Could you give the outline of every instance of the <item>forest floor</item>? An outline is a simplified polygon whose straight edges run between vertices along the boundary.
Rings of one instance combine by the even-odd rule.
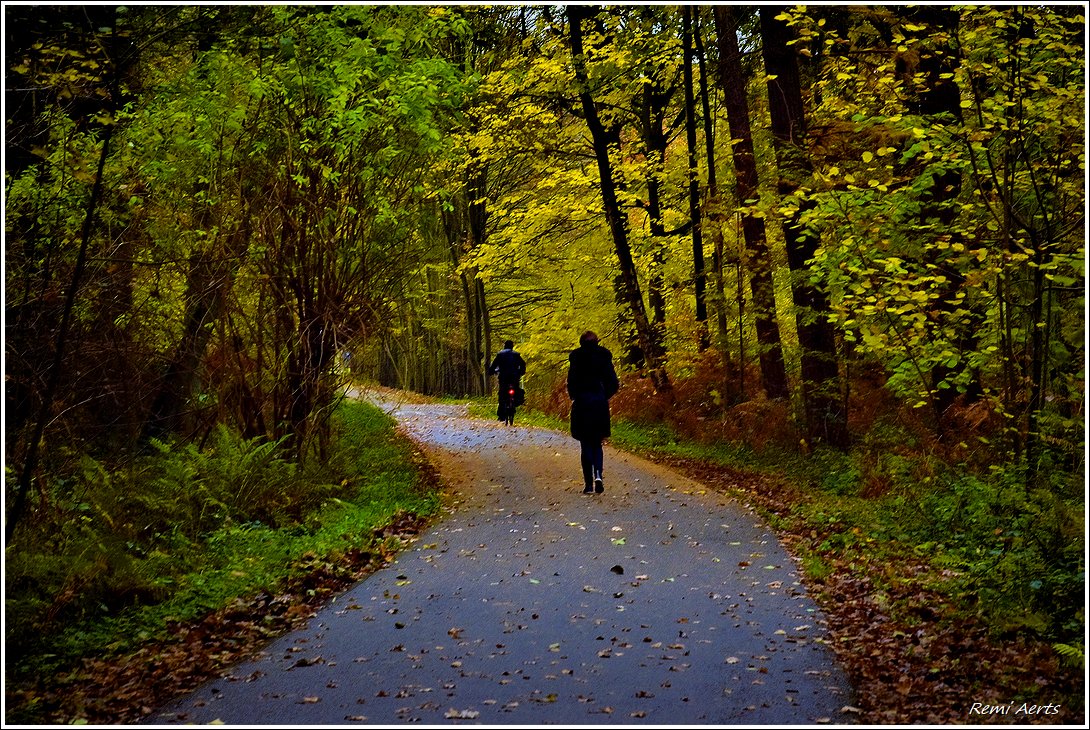
[[[836,709],[796,718],[792,722],[891,724],[1044,724],[1083,725],[1083,678],[1059,670],[1047,646],[1019,640],[999,640],[920,587],[925,581],[888,582],[882,576],[926,574],[931,570],[913,553],[894,561],[885,550],[878,565],[864,552],[836,560],[823,578],[806,578],[805,590],[817,603],[826,621],[822,628],[855,692],[851,699],[837,697]],[[411,591],[412,578],[394,562],[412,556],[425,560],[438,554],[433,543],[413,548],[428,527],[408,515],[376,535],[382,548],[333,564],[316,556],[310,575],[276,594],[242,599],[198,624],[178,627],[172,642],[147,646],[122,662],[90,659],[80,672],[64,679],[54,691],[57,696],[38,699],[66,706],[66,718],[78,717],[95,725],[162,721],[162,704],[177,693],[193,690],[242,661],[254,658],[283,632],[304,629],[332,601],[341,601],[339,610],[356,612],[359,603],[335,598],[363,578],[392,570],[393,591]],[[786,480],[742,472],[696,460],[645,454],[695,481],[685,499],[695,499],[704,486],[770,516],[789,514],[800,495]],[[805,554],[822,535],[790,530],[791,520],[777,525],[779,539],[791,553]],[[593,525],[624,528],[603,537],[611,549],[622,549],[635,533],[614,508]],[[607,712],[584,716],[584,722],[654,722],[604,702],[583,704]],[[487,517],[507,530],[522,529],[520,508]],[[328,659],[289,650],[292,667],[329,666]],[[477,710],[451,708],[443,720],[486,720]],[[556,705],[556,692],[531,693],[529,704],[539,708]],[[463,434],[445,446],[475,452],[482,446]],[[1019,714],[1021,703],[1009,704],[1036,687],[1041,698]],[[441,627],[452,644],[461,646],[466,626]],[[556,579],[539,570],[518,577],[533,586]],[[650,587],[639,568],[630,567],[618,584],[626,580]],[[597,651],[619,651],[605,633],[592,647]],[[298,697],[298,707],[322,704],[317,693]],[[1007,714],[974,714],[974,702],[989,706]],[[364,721],[364,708],[345,715],[337,720]],[[492,452],[510,460],[511,444],[497,446]],[[573,484],[566,484],[576,505],[585,499]],[[614,479],[609,497],[619,500],[622,484]],[[258,678],[234,673],[237,685],[246,685]],[[783,635],[786,649],[796,642],[790,626]],[[691,662],[678,657],[669,666],[688,670]],[[728,658],[719,657],[716,672],[731,670]],[[610,592],[578,596],[609,601]],[[497,483],[490,483],[483,496],[496,497]],[[683,637],[662,651],[681,651]],[[532,495],[523,494],[521,507],[533,506]],[[175,721],[195,722],[196,715],[175,716]],[[754,567],[738,561],[733,573]],[[629,481],[626,492],[646,488]],[[758,683],[768,678],[754,665]],[[567,522],[588,522],[569,513]],[[625,456],[613,452],[607,459],[623,460]],[[508,713],[501,722],[520,722]],[[569,458],[572,443],[560,447]],[[485,706],[503,708],[514,700]],[[490,423],[486,432],[494,435],[497,425]],[[671,498],[669,508],[676,511],[679,505]],[[616,567],[625,561],[605,560]],[[529,432],[517,427],[510,434]]]

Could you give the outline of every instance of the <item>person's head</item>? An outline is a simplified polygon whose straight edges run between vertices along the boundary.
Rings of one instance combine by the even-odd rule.
[[[596,345],[598,342],[598,337],[595,332],[588,330],[582,334],[579,341],[582,346]]]
[[[510,340],[506,340],[504,343],[504,349],[513,349],[514,343]]]

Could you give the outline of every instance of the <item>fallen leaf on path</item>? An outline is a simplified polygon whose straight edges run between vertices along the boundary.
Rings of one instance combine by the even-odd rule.
[[[294,667],[306,667],[325,662],[322,656],[318,656],[311,658],[301,658],[292,665]]]

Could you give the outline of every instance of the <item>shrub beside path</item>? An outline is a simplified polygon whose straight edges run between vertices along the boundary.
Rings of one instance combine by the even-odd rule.
[[[395,561],[324,606],[305,628],[273,642],[261,656],[147,718],[151,723],[308,724],[396,723],[573,724],[805,724],[850,722],[851,690],[827,643],[822,616],[806,593],[792,559],[752,512],[668,469],[606,447],[605,494],[583,496],[577,445],[565,433],[467,418],[464,406],[382,403],[435,464],[452,494],[450,514],[423,534]]]

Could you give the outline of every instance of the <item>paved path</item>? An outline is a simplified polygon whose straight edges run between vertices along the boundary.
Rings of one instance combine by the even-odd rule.
[[[606,447],[605,494],[583,496],[577,445],[567,434],[465,418],[459,405],[389,405],[410,435],[430,453],[459,498],[450,515],[420,537],[396,561],[335,599],[301,631],[274,641],[260,659],[234,667],[232,673],[150,717],[152,723],[305,724],[687,724],[807,724],[845,721],[839,708],[852,703],[847,682],[823,636],[821,615],[806,594],[793,561],[752,512],[667,469]]]

